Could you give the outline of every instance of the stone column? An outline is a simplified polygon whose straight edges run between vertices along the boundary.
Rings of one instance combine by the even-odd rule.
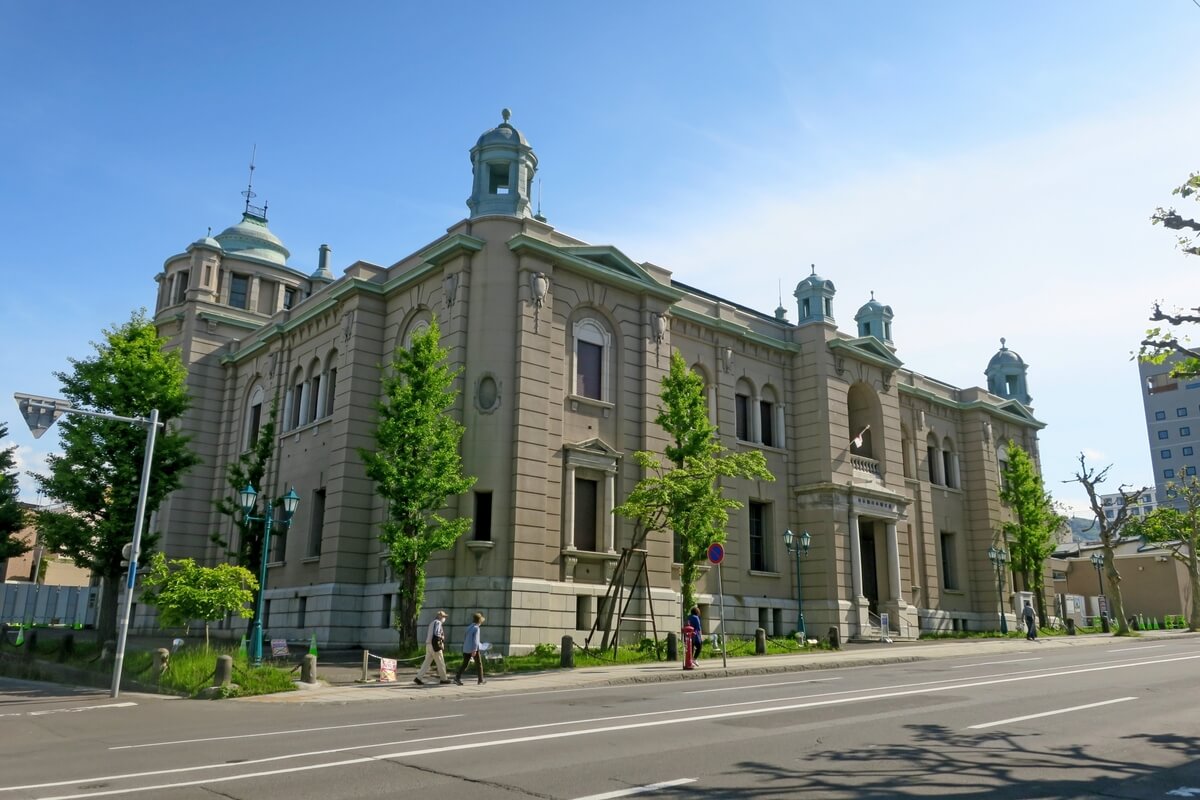
[[[886,539],[890,584],[893,599],[897,604],[898,608],[902,608],[905,604],[903,597],[898,544],[897,529],[895,521],[887,521],[886,526]]]
[[[850,520],[850,529],[849,533],[850,543],[852,590],[853,598],[855,602],[863,598],[863,587],[859,517],[857,513],[851,511]]]
[[[563,489],[564,504],[563,513],[563,549],[571,550],[575,549],[574,532],[574,510],[575,466],[568,464],[566,468]]]
[[[781,449],[786,448],[786,440],[784,423],[785,421],[785,405],[778,402],[775,406],[775,446]]]
[[[604,534],[604,546],[607,553],[615,553],[615,527],[613,510],[615,505],[615,479],[616,473],[608,470],[605,474],[605,492],[604,507],[605,513]]]
[[[750,437],[752,442],[759,444],[763,443],[762,435],[761,414],[761,396],[756,389],[750,400]]]

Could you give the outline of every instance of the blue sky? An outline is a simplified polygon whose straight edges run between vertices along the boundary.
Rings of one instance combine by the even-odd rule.
[[[89,340],[154,299],[153,275],[190,241],[238,221],[251,147],[257,146],[256,189],[297,268],[311,270],[321,242],[332,245],[336,272],[357,259],[391,264],[463,217],[471,179],[467,150],[506,105],[539,154],[544,213],[560,230],[669,268],[683,281],[770,313],[814,264],[839,287],[837,314],[845,330],[870,291],[894,308],[897,353],[911,368],[960,386],[976,385],[1001,336],[1027,360],[1035,413],[1049,424],[1040,439],[1047,484],[1059,499],[1078,505],[1083,495],[1068,484],[1079,451],[1113,468],[1111,484],[1152,482],[1136,367],[1130,360],[1154,298],[1195,304],[1197,266],[1176,252],[1172,236],[1148,224],[1148,216],[1199,163],[1192,55],[1200,11],[1194,2],[980,2],[371,4],[275,3],[242,4],[8,3],[0,11],[0,154],[0,337],[0,410],[14,391],[57,394],[53,372],[90,353]],[[32,441],[13,406],[1,413],[23,464],[35,468],[54,441]]]

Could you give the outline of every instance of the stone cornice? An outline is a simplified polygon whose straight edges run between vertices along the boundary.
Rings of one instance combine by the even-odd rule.
[[[933,404],[959,411],[980,411],[1025,426],[1040,430],[1046,427],[1046,423],[1036,419],[1032,415],[1024,416],[1002,407],[978,400],[969,402],[958,401],[943,397],[918,387],[900,383],[899,388],[902,394],[906,394],[923,399]]]
[[[750,342],[783,351],[795,353],[801,352],[801,344],[775,339],[753,331],[746,327],[729,321],[720,319],[680,306],[676,306],[671,309],[671,315],[687,320]]]

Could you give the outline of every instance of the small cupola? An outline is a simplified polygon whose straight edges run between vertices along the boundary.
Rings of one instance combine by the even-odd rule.
[[[872,336],[888,345],[892,345],[892,328],[893,312],[891,307],[880,303],[876,300],[872,291],[870,300],[859,309],[854,318],[857,324],[859,337],[867,337]]]
[[[1026,374],[1028,367],[1019,355],[1006,347],[1006,340],[1001,338],[1001,349],[991,358],[985,371],[989,393],[1008,399],[1014,399],[1026,406],[1031,405],[1031,398],[1027,390]]]
[[[537,157],[523,135],[510,124],[511,110],[502,109],[502,123],[481,135],[470,153],[473,170],[473,191],[467,202],[472,218],[489,215],[504,215],[522,217],[532,217],[530,200],[533,178],[537,168]]]
[[[827,280],[816,274],[813,264],[811,274],[799,283],[794,293],[798,306],[798,326],[814,322],[834,323],[833,308],[833,298],[837,290],[832,281]]]

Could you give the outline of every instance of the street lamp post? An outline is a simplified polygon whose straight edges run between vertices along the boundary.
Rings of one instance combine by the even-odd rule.
[[[1096,552],[1091,555],[1090,559],[1097,572],[1099,588],[1099,596],[1104,597],[1103,569],[1105,562],[1104,553]],[[1106,633],[1110,632],[1107,614],[1107,608],[1097,608],[1100,612],[1102,631]]]
[[[811,542],[811,536],[806,530],[797,538],[790,529],[785,531],[784,538],[785,546],[788,552],[794,555],[795,562],[796,589],[798,605],[798,620],[797,629],[802,637],[802,641],[807,642],[807,635],[802,603],[802,590],[800,564],[802,556],[807,556]]]
[[[118,698],[132,604],[132,596],[137,574],[137,563],[145,518],[150,475],[157,432],[160,425],[158,409],[152,409],[148,418],[127,417],[73,408],[67,400],[19,393],[15,393],[14,397],[33,436],[36,440],[64,414],[73,414],[139,425],[148,429],[136,508],[135,525],[131,544],[125,594],[119,627],[110,695],[114,698]]]
[[[267,502],[262,516],[253,516],[258,492],[249,484],[239,493],[243,514],[243,520],[250,522],[262,522],[264,526],[260,564],[259,587],[254,622],[250,639],[248,655],[254,667],[261,665],[263,653],[263,624],[264,598],[266,586],[271,527],[274,521],[271,503]],[[300,499],[293,486],[282,499],[283,511],[280,522],[284,525],[288,523],[298,507]]]
[[[1000,631],[1003,635],[1007,635],[1008,631],[1007,621],[1003,603],[1004,572],[1008,561],[1008,553],[1003,549],[992,546],[988,551],[988,556],[996,573],[998,598]]]

